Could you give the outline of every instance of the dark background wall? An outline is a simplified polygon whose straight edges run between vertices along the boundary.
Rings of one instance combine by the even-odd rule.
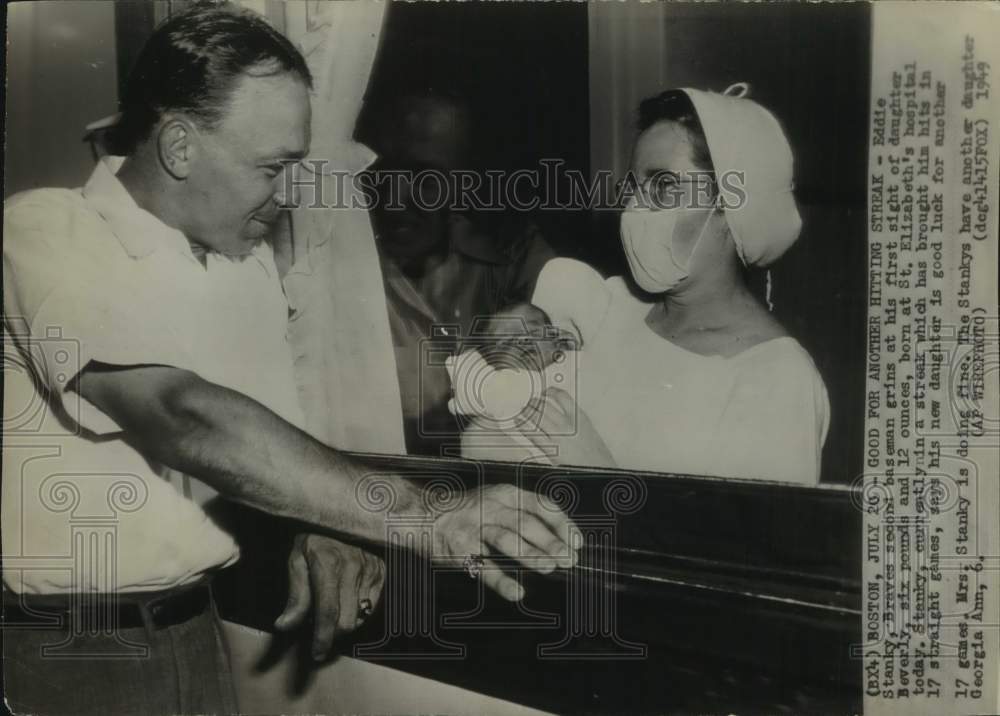
[[[394,93],[426,88],[462,95],[472,104],[476,126],[477,162],[481,167],[495,169],[538,168],[541,158],[557,159],[586,178],[589,170],[589,143],[587,7],[580,3],[425,3],[390,3],[368,94],[368,107],[377,106]],[[589,219],[586,211],[543,211],[532,216],[561,255],[590,256],[593,246],[588,239]],[[372,118],[363,112],[359,130],[362,140]]]
[[[82,185],[92,169],[93,159],[89,146],[83,141],[85,125],[117,111],[116,44],[113,3],[77,0],[11,3],[7,8],[6,123],[4,181],[4,198],[26,189],[48,186],[72,187]]]

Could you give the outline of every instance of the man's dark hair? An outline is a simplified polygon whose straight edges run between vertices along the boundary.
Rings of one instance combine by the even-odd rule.
[[[196,6],[170,18],[157,28],[142,50],[129,76],[121,103],[121,120],[110,138],[115,153],[130,154],[140,142],[146,139],[165,112],[172,111],[186,113],[202,126],[209,129],[216,127],[221,120],[238,80],[243,76],[269,76],[288,73],[296,74],[308,87],[312,88],[312,76],[303,57],[291,42],[255,13],[225,4]]]
[[[661,121],[674,121],[687,129],[692,141],[692,160],[697,168],[707,171],[715,171],[705,134],[693,104],[687,94],[679,90],[669,90],[656,96],[645,99],[639,104],[637,128],[641,132]]]

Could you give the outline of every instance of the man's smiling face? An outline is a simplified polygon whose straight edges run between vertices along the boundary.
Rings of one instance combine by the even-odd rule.
[[[265,76],[244,76],[237,82],[222,120],[214,129],[198,130],[198,157],[187,178],[190,209],[185,228],[189,240],[209,250],[230,255],[246,255],[270,233],[282,209],[294,206],[295,198],[286,191],[291,185],[286,175],[309,150],[311,110],[307,85],[293,73]]]

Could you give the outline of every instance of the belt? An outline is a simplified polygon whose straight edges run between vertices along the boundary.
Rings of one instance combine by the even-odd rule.
[[[45,619],[55,615],[62,617],[61,624],[52,629],[109,628],[125,629],[140,628],[160,629],[185,622],[203,614],[213,602],[208,579],[194,584],[168,590],[148,593],[94,594],[85,593],[44,595],[30,594],[15,594],[5,589],[3,603],[3,623],[14,628],[26,626],[45,629]]]

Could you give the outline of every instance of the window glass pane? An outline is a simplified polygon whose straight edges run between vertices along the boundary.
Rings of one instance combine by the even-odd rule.
[[[372,215],[382,265],[410,453],[581,464],[798,482],[850,482],[860,465],[865,261],[864,190],[869,18],[864,7],[827,8],[828,23],[790,7],[736,8],[618,4],[473,7],[417,4],[391,6],[357,136],[379,154],[371,184],[377,199]],[[655,125],[678,119],[683,144],[696,129],[692,151],[678,151],[666,134],[651,147],[635,145],[641,101],[674,86],[721,91],[738,80],[749,83],[750,97],[775,115],[794,156],[795,210],[803,223],[799,241],[767,269],[755,258],[734,284],[755,308],[733,319],[733,306],[716,315],[697,309],[688,323],[666,297],[685,294],[669,281],[696,281],[699,264],[739,215],[709,219],[716,206],[736,207],[744,187],[739,177],[712,172],[712,152],[695,108],[645,107]],[[623,221],[635,242],[651,231],[674,251],[636,248],[631,267],[622,237]],[[674,209],[672,218],[639,212],[622,219],[631,179],[643,208]],[[841,310],[828,310],[833,295]]]

